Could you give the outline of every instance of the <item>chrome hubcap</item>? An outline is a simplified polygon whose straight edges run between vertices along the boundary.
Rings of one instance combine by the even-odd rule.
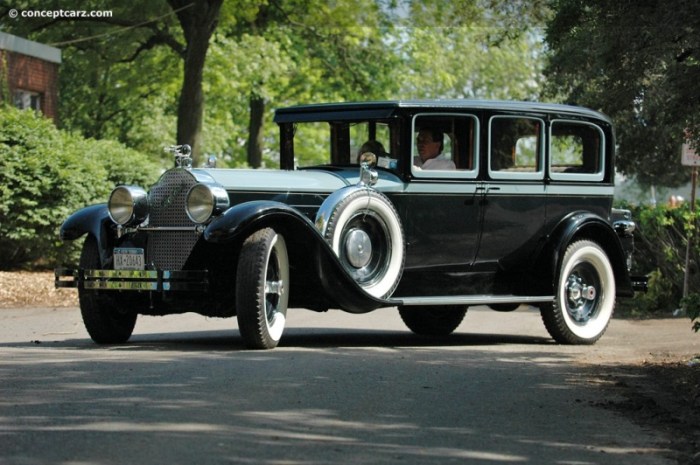
[[[596,298],[598,293],[594,285],[586,283],[582,277],[575,272],[568,277],[566,288],[567,300],[567,310],[570,316],[577,322],[585,322],[590,319],[595,309]]]
[[[354,229],[347,234],[345,246],[345,250],[348,262],[355,268],[361,268],[368,265],[372,257],[372,245],[370,237],[365,231],[358,229]]]

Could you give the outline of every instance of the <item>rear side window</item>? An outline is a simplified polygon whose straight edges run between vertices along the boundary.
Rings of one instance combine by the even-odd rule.
[[[603,131],[596,125],[584,122],[566,121],[557,120],[552,123],[550,130],[550,177],[555,180],[601,181],[604,175],[605,139]]]
[[[543,147],[544,123],[541,119],[523,117],[495,116],[489,121],[489,176],[494,179],[543,179],[544,172],[543,165]]]

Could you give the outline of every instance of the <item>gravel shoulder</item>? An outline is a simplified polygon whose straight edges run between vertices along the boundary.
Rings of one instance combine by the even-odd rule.
[[[78,305],[76,290],[71,289],[55,289],[53,272],[21,272],[0,272],[0,308],[37,307],[70,307]]]

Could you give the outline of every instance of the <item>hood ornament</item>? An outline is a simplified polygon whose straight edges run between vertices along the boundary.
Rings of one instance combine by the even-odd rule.
[[[192,160],[191,155],[192,151],[191,146],[187,144],[181,145],[176,145],[165,147],[165,151],[173,154],[175,158],[175,166],[181,168],[190,169],[192,166]]]

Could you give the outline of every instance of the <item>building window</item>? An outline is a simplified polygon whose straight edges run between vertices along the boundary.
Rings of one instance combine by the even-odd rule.
[[[22,109],[33,109],[36,111],[41,111],[41,94],[34,92],[23,90],[15,90],[13,97],[13,102],[15,107]]]

